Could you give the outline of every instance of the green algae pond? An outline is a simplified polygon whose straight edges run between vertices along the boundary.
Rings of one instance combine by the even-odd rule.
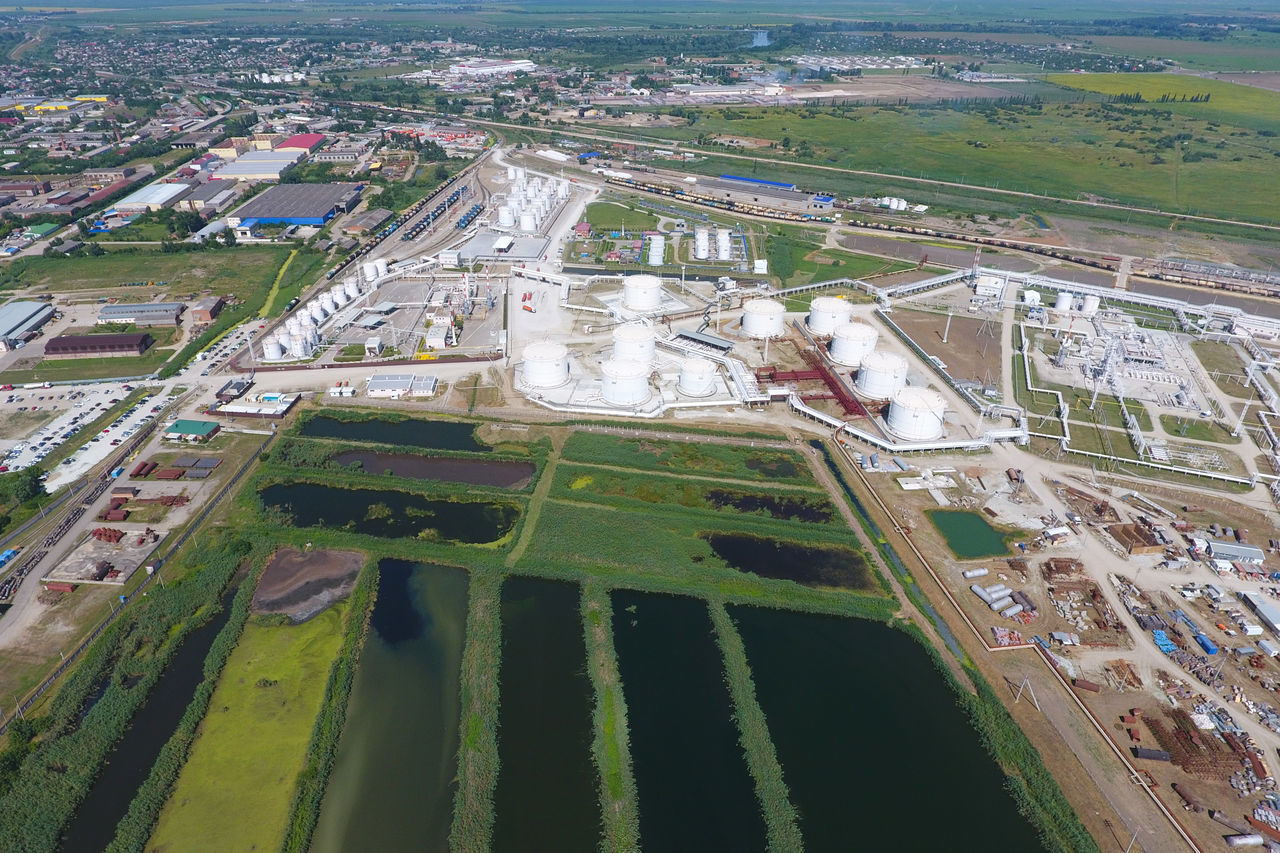
[[[379,588],[348,704],[346,722],[311,847],[313,853],[340,853],[353,850],[447,852],[452,816],[458,748],[460,670],[467,612],[468,576],[461,569],[385,559],[379,565]]]
[[[476,425],[471,423],[412,419],[398,420],[371,419],[347,420],[318,414],[306,421],[297,434],[310,438],[323,438],[461,452],[490,452],[492,448],[478,441],[474,436]]]
[[[940,509],[927,512],[927,516],[942,535],[948,547],[958,559],[977,559],[1009,555],[1008,535],[996,529],[978,512]]]

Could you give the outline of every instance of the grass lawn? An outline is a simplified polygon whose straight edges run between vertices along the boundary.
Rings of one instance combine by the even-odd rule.
[[[1238,437],[1231,435],[1230,431],[1212,420],[1189,417],[1179,418],[1173,415],[1163,414],[1159,418],[1164,432],[1172,437],[1213,444],[1238,444],[1242,440]]]
[[[278,850],[284,835],[297,775],[301,771],[314,720],[322,701],[329,670],[338,651],[348,606],[340,602],[301,626],[248,623],[223,672],[186,763],[147,848],[152,851],[190,850],[194,838],[205,850]]]
[[[629,233],[657,229],[658,217],[650,212],[634,209],[621,203],[609,202],[596,202],[587,206],[584,216],[585,220],[591,223],[593,230],[600,232],[609,232],[625,230]]]
[[[158,370],[175,353],[175,349],[161,349],[154,346],[142,355],[122,357],[42,360],[33,368],[7,370],[0,374],[0,383],[15,384],[43,381],[90,380],[117,377],[129,377],[146,376]]]

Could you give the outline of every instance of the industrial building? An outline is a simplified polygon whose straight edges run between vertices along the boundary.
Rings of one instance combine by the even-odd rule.
[[[451,65],[449,69],[450,74],[472,77],[486,77],[500,75],[516,74],[521,72],[532,73],[537,67],[536,63],[529,60],[486,59],[474,58]]]
[[[154,340],[149,333],[132,334],[66,335],[53,338],[45,344],[45,356],[52,359],[67,358],[108,357],[139,356],[154,344]]]
[[[278,151],[295,151],[308,154],[316,150],[324,141],[324,135],[319,133],[301,133],[288,138],[274,148]]]
[[[276,224],[322,226],[339,212],[348,212],[358,204],[363,185],[352,183],[332,183],[328,184],[288,184],[272,187],[238,208],[228,221],[234,228],[253,219],[260,224]]]
[[[369,397],[376,398],[398,399],[413,396],[433,396],[439,383],[435,376],[412,374],[373,374],[368,380],[366,392]]]
[[[182,208],[201,213],[222,211],[234,201],[237,195],[233,185],[228,185],[222,182],[208,181],[196,186],[191,193],[181,199],[178,205]]]
[[[169,207],[193,191],[190,185],[182,183],[154,183],[140,188],[119,201],[113,206],[118,213],[128,215],[149,212]]]
[[[163,438],[167,440],[190,442],[206,442],[213,438],[220,430],[221,426],[217,422],[185,419],[179,419],[164,430]]]
[[[223,180],[238,180],[258,182],[269,181],[278,181],[281,175],[304,157],[303,152],[290,150],[263,151],[259,150],[247,152],[213,172],[210,179]]]
[[[393,215],[392,211],[380,207],[367,210],[350,218],[342,227],[342,231],[347,234],[364,234],[377,228]]]
[[[18,343],[22,342],[52,318],[54,311],[52,305],[43,302],[23,301],[14,301],[0,307],[0,349],[7,350],[14,348]]]
[[[193,323],[206,324],[212,322],[220,313],[225,304],[222,296],[213,296],[199,300],[191,306],[191,319]]]
[[[187,309],[184,303],[138,303],[132,304],[124,303],[103,305],[100,309],[96,323],[100,325],[111,324],[130,324],[142,327],[149,326],[176,326],[182,313]]]
[[[1209,541],[1209,554],[1212,558],[1236,562],[1245,562],[1261,565],[1264,561],[1265,555],[1261,548],[1250,545],[1231,542]]]

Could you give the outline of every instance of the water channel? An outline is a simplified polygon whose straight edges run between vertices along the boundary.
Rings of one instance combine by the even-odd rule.
[[[342,853],[349,850],[447,852],[454,794],[458,743],[460,669],[467,611],[468,578],[460,569],[388,559],[380,562],[378,595],[349,699],[346,723],[311,848],[314,853]]]

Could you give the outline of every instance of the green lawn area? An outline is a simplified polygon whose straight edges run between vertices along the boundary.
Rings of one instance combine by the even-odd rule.
[[[228,851],[277,850],[283,839],[297,775],[301,769],[315,717],[320,708],[331,665],[338,651],[348,607],[343,601],[301,625],[263,625],[251,620],[227,663],[185,765],[148,846],[150,852],[191,850],[195,838],[202,849]]]
[[[600,232],[609,232],[625,230],[629,233],[657,229],[658,217],[652,213],[632,208],[621,203],[609,202],[595,202],[587,206],[584,216],[585,220],[591,223],[593,230]]]
[[[1196,418],[1192,416],[1180,418],[1174,415],[1162,414],[1159,419],[1164,432],[1172,437],[1213,444],[1238,444],[1242,440],[1238,437],[1231,435],[1230,431],[1212,420]]]
[[[7,370],[0,374],[0,383],[15,384],[44,381],[51,382],[80,379],[87,380],[120,377],[146,376],[156,371],[174,355],[175,350],[153,347],[142,355],[124,357],[42,360],[34,368]]]

